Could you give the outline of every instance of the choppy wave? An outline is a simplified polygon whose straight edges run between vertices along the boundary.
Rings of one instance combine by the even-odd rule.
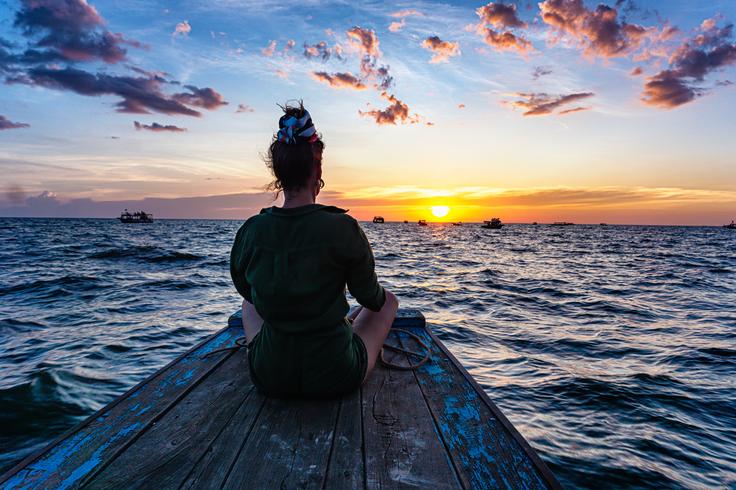
[[[366,223],[364,227],[372,243],[381,280],[399,296],[404,306],[422,309],[434,329],[569,488],[707,488],[736,486],[736,397],[732,394],[736,367],[736,233],[718,228],[591,226],[556,227],[517,225],[487,231],[469,223],[464,226]],[[240,302],[229,281],[228,252],[239,223],[224,221],[159,221],[149,226],[126,226],[112,220],[0,220],[0,469],[7,467],[84,418],[219,327]]]

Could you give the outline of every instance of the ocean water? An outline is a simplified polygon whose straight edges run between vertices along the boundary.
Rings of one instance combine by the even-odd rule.
[[[501,230],[481,230],[478,225],[363,224],[374,249],[379,277],[407,306],[422,309],[433,328],[568,488],[736,488],[736,231],[718,228],[668,227],[508,225]],[[223,327],[240,302],[229,280],[228,253],[239,222],[203,220],[159,220],[151,225],[123,225],[114,220],[0,219],[0,472],[93,413],[203,337]]]

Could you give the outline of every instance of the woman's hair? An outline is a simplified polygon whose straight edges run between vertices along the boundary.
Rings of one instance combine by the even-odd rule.
[[[316,165],[318,161],[316,156],[321,154],[325,145],[319,136],[313,131],[308,131],[313,134],[308,138],[298,136],[298,127],[292,136],[291,130],[286,137],[284,121],[288,121],[292,117],[300,121],[308,114],[300,100],[297,106],[287,104],[280,106],[285,114],[279,119],[280,131],[275,134],[264,159],[267,166],[275,179],[268,185],[267,190],[276,191],[277,195],[282,191],[298,190],[304,188],[315,170]],[[313,128],[310,117],[307,129]]]

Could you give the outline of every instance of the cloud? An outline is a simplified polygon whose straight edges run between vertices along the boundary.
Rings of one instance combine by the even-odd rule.
[[[476,12],[483,23],[491,25],[498,29],[511,28],[521,28],[526,27],[526,23],[522,22],[517,15],[516,5],[499,2],[496,3],[492,2],[477,9]]]
[[[528,25],[521,21],[517,15],[516,6],[512,4],[504,4],[503,2],[491,3],[477,9],[476,12],[480,19],[480,23],[475,27],[476,32],[483,37],[485,43],[499,51],[514,50],[522,54],[525,54],[534,50],[531,42],[520,34],[516,34],[510,30],[524,28]]]
[[[712,18],[702,23],[698,34],[692,38],[685,40],[682,44],[669,59],[669,67],[647,79],[642,96],[642,100],[645,104],[665,108],[674,108],[688,103],[703,95],[706,91],[697,84],[704,82],[706,76],[715,71],[728,66],[736,65],[736,44],[731,41],[734,26],[730,24],[720,29]]]
[[[539,4],[542,20],[562,34],[567,34],[577,41],[588,55],[608,58],[627,55],[641,46],[643,40],[654,33],[648,29],[636,24],[632,24],[619,20],[617,9],[600,4],[593,10],[588,9],[581,0],[545,0]]]
[[[180,35],[185,37],[189,35],[191,31],[191,26],[188,21],[189,20],[185,20],[176,24],[175,29],[171,35],[175,37]]]
[[[276,49],[277,44],[275,40],[271,40],[266,48],[261,49],[261,53],[265,56],[268,57],[272,57]]]
[[[411,16],[416,16],[423,17],[424,15],[423,13],[415,9],[404,9],[406,10],[402,10],[391,13],[390,16],[396,18],[403,18]]]
[[[367,87],[359,78],[349,72],[329,74],[329,73],[323,71],[321,72],[312,72],[311,74],[313,78],[334,88],[345,89],[365,90]]]
[[[24,123],[13,122],[9,120],[4,116],[0,114],[0,130],[5,130],[23,128],[27,128],[31,126]]]
[[[278,77],[282,79],[287,80],[289,79],[289,73],[286,71],[282,69],[277,69],[276,68],[275,73]]]
[[[323,61],[327,61],[333,56],[338,59],[342,59],[342,48],[339,44],[335,45],[331,49],[326,41],[321,41],[312,45],[304,43],[304,49],[303,54],[308,59],[319,58]]]
[[[186,132],[187,128],[183,128],[172,125],[162,125],[158,123],[154,122],[152,124],[148,125],[137,122],[139,121],[134,121],[134,126],[137,131],[144,130],[156,132]]]
[[[539,67],[535,67],[534,71],[532,73],[532,79],[537,81],[540,77],[548,75],[553,73],[554,72],[550,69],[545,67],[537,66]]]
[[[415,114],[411,114],[408,105],[398,99],[394,95],[390,95],[386,92],[382,92],[381,96],[389,102],[389,106],[382,110],[376,109],[365,111],[358,111],[361,116],[372,117],[378,125],[395,125],[399,123],[403,124],[407,123],[414,124],[420,122],[421,117]]]
[[[579,106],[581,107],[577,107],[560,111],[558,114],[561,115],[565,115],[578,112],[590,110],[592,108],[590,107],[585,107]]]
[[[103,71],[94,73],[77,68],[78,63],[95,61],[110,64],[126,60],[126,51],[123,46],[146,47],[139,43],[126,39],[120,34],[112,33],[105,28],[106,23],[96,9],[83,0],[21,0],[21,6],[15,15],[14,26],[21,29],[26,39],[25,49],[20,45],[0,41],[0,74],[8,84],[22,84],[72,92],[87,96],[116,96],[121,99],[115,104],[118,112],[133,113],[146,113],[157,112],[170,115],[202,116],[190,106],[214,109],[226,104],[221,95],[212,89],[187,86],[188,92],[170,95],[163,90],[167,87],[180,84],[176,81],[167,79],[165,73],[143,69],[127,63],[122,66],[136,75],[109,74]]]
[[[394,32],[398,32],[405,26],[406,22],[406,17],[413,16],[417,16],[421,17],[425,15],[418,10],[412,9],[407,9],[395,12],[390,14],[391,17],[400,19],[398,21],[394,21],[388,26],[389,31]]]
[[[238,109],[237,107],[236,113],[251,113],[256,111],[251,107],[245,104],[238,104]]]
[[[109,75],[102,73],[94,74],[74,68],[57,69],[34,68],[27,71],[23,78],[12,80],[17,83],[22,83],[60,90],[69,90],[81,95],[90,96],[115,95],[123,99],[115,104],[118,112],[146,114],[152,112],[156,112],[171,115],[183,115],[199,117],[201,113],[185,105],[196,102],[201,108],[210,103],[204,98],[195,94],[178,94],[174,96],[170,96],[162,92],[161,87],[163,82],[157,77],[138,77]],[[198,89],[188,85],[198,91],[208,89]]]
[[[489,28],[482,28],[480,31],[486,44],[500,51],[509,50],[515,50],[522,54],[526,54],[534,49],[530,41],[521,36],[518,36],[510,31],[498,32]]]
[[[460,54],[459,43],[441,40],[438,36],[430,36],[422,42],[422,47],[433,52],[433,55],[430,61],[432,63],[439,63],[448,62],[450,57],[456,56]]]
[[[630,75],[633,76],[638,76],[643,74],[643,68],[638,66],[631,70]]]
[[[201,88],[191,85],[186,85],[185,87],[190,93],[178,93],[173,95],[172,99],[186,105],[200,107],[210,110],[215,110],[229,103],[224,100],[223,96],[211,88]]]
[[[27,37],[35,39],[31,44],[32,47],[15,60],[24,62],[79,61],[102,61],[108,63],[116,63],[126,58],[126,50],[123,45],[141,46],[139,42],[127,40],[121,35],[110,32],[104,26],[104,21],[95,8],[90,5],[84,0],[21,0],[21,8],[15,15],[14,26],[22,29]]]
[[[367,56],[371,56],[377,58],[381,56],[378,39],[374,31],[356,26],[347,31],[346,34],[351,45],[360,52]]]
[[[564,95],[551,95],[544,93],[517,93],[513,95],[520,98],[508,104],[515,108],[525,109],[524,116],[535,116],[552,114],[555,110],[565,105],[594,96],[594,93],[588,92],[582,93],[575,93]],[[564,114],[585,110],[589,108],[576,107],[576,108],[563,111],[557,114]]]
[[[391,22],[391,23],[388,28],[390,32],[397,32],[401,30],[405,25],[405,21],[406,20],[402,19],[400,20]]]
[[[466,108],[466,104],[462,103],[461,103],[457,105],[458,109],[464,109]]]

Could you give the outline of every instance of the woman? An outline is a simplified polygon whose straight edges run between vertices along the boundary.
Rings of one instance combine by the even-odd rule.
[[[265,160],[274,177],[271,189],[284,192],[284,206],[267,208],[246,221],[238,231],[231,253],[231,275],[236,288],[243,297],[243,323],[249,350],[248,357],[252,379],[258,389],[269,396],[317,398],[335,397],[358,388],[372,370],[397,311],[399,300],[378,283],[374,268],[374,257],[366,237],[356,220],[337,207],[316,204],[316,198],[324,184],[322,177],[322,157],[324,145],[316,131],[309,114],[300,103],[298,107],[286,106]],[[349,320],[346,316],[349,308],[345,295],[345,285],[362,307]]]

